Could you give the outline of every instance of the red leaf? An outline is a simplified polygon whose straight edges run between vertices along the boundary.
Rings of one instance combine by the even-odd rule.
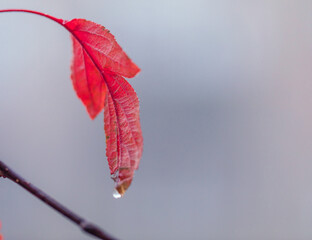
[[[70,21],[65,23],[64,25],[77,39],[93,60],[95,65],[104,72],[109,71],[128,78],[134,77],[140,70],[131,60],[122,49],[117,42],[112,34],[104,27],[100,25],[93,22],[82,19],[74,19]]]
[[[135,171],[138,167],[143,148],[143,141],[139,115],[139,102],[136,94],[132,87],[122,76],[127,77],[134,77],[140,70],[131,60],[121,48],[116,41],[113,35],[101,25],[82,19],[74,19],[68,22],[64,21],[62,24],[73,34],[73,47],[74,55],[72,63],[72,77],[73,84],[78,96],[87,108],[89,115],[93,118],[104,108],[104,125],[106,136],[106,153],[112,177],[116,183],[116,189],[121,197],[130,185]]]
[[[117,184],[116,189],[120,195],[123,195],[124,193],[130,185],[133,177],[134,172],[138,167],[143,148],[143,139],[140,125],[139,110],[139,101],[135,92],[129,83],[120,76],[116,75],[105,74],[106,83],[111,93],[106,98],[104,110],[104,116],[106,139],[106,151],[111,172],[112,175]]]
[[[73,84],[75,90],[78,96],[86,107],[89,114],[92,119],[94,119],[104,106],[105,97],[107,89],[102,75],[93,63],[89,56],[85,51],[77,40],[72,36],[73,44],[73,57],[71,69],[72,72],[71,77]]]

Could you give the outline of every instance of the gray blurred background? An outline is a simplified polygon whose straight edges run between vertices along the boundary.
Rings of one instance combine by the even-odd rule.
[[[0,8],[24,8],[41,11],[63,19],[85,18],[101,24],[111,30],[122,47],[143,71],[134,79],[129,80],[141,100],[141,119],[145,143],[143,158],[132,185],[123,199],[115,200],[112,196],[113,186],[105,156],[105,141],[102,113],[92,122],[73,90],[70,79],[71,42],[68,33],[52,21],[33,15],[18,13],[0,14],[0,158],[26,178],[84,217],[95,222],[117,238],[133,240],[150,239],[205,239],[230,240],[312,239],[312,77],[312,0],[264,0],[260,1],[234,0],[167,0],[149,1],[143,0],[43,1],[1,0]],[[0,180],[0,217],[5,240],[73,240],[92,239],[78,231],[77,227],[8,180]]]

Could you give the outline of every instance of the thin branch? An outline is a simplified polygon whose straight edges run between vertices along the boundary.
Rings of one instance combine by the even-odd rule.
[[[0,177],[8,178],[22,187],[39,199],[76,224],[81,228],[81,230],[94,236],[100,239],[107,240],[112,240],[115,239],[111,237],[98,227],[95,225],[87,221],[61,204],[44,192],[27,181],[11,169],[4,163],[0,160]]]

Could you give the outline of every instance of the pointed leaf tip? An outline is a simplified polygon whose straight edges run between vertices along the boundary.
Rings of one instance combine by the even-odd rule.
[[[113,194],[114,197],[117,198],[123,197],[126,191],[130,186],[132,181],[132,177],[128,179],[126,179],[116,184],[115,190]]]

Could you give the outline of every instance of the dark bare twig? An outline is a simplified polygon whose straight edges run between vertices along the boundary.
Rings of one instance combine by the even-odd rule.
[[[112,240],[115,239],[111,237],[98,227],[95,225],[87,221],[78,215],[71,211],[51,197],[24,179],[19,175],[13,171],[4,163],[0,161],[0,177],[8,178],[22,187],[39,199],[66,217],[70,220],[75,223],[80,227],[82,231],[86,232],[100,239],[107,240]]]

